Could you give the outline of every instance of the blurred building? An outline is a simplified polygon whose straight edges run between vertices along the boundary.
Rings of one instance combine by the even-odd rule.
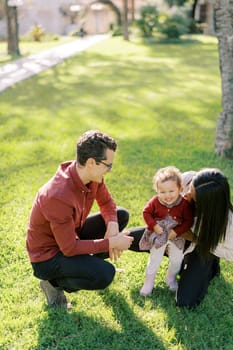
[[[18,8],[18,13],[19,31],[20,35],[28,33],[34,25],[41,25],[46,32],[64,35],[74,32],[82,28],[89,34],[100,34],[108,32],[110,28],[116,26],[123,11],[123,0],[106,0],[102,1],[94,0],[58,0],[54,1],[42,0],[23,0],[21,5]],[[0,10],[0,38],[6,31],[6,27],[5,18],[1,16],[1,7]],[[137,9],[143,4],[143,0],[128,0],[129,12],[131,13],[132,4],[137,3]]]
[[[111,28],[116,27],[122,17],[123,7],[123,0],[58,0],[54,1],[42,0],[17,0],[23,4],[18,7],[18,13],[19,31],[20,35],[25,34],[31,31],[32,27],[38,24],[42,26],[47,33],[53,33],[61,35],[65,35],[76,32],[82,29],[88,34],[100,34],[107,33]],[[197,0],[195,3],[195,19],[199,22],[204,24],[205,34],[213,34],[214,30],[214,0]],[[140,13],[140,7],[148,3],[146,0],[128,0],[129,16],[129,21]],[[6,21],[4,15],[3,1],[0,1],[0,39],[6,35]],[[164,7],[166,3],[164,0],[151,0],[150,3],[154,3],[159,10],[166,11]]]

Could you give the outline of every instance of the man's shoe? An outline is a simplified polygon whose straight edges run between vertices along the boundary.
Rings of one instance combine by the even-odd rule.
[[[64,293],[64,291],[58,288],[56,288],[47,280],[41,280],[40,282],[40,286],[46,297],[48,305],[52,307],[62,307],[68,309],[72,308],[72,307],[71,303],[69,303]]]

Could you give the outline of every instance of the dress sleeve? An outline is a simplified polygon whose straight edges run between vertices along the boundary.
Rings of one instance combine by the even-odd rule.
[[[156,208],[156,204],[155,197],[154,197],[148,201],[144,208],[142,213],[144,218],[145,222],[147,225],[148,230],[153,231],[154,226],[156,225],[157,221],[155,218],[156,213],[157,209]]]
[[[229,215],[229,219],[227,229],[225,238],[223,242],[219,243],[213,252],[213,254],[219,257],[229,261],[233,261],[233,213],[230,213]]]

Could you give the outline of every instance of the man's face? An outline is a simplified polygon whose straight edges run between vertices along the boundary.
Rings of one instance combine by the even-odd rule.
[[[101,183],[104,175],[107,173],[112,171],[112,166],[115,154],[113,150],[107,149],[106,152],[106,159],[100,162],[94,162],[94,164],[91,171],[91,181],[95,181],[96,182]]]

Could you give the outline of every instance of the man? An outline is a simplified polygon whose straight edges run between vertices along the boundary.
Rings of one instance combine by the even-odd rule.
[[[27,235],[27,249],[35,276],[40,279],[40,286],[45,295],[50,306],[63,306],[67,309],[71,306],[66,299],[64,291],[71,293],[82,289],[90,290],[105,289],[112,281],[115,274],[115,267],[110,263],[102,259],[108,257],[117,261],[122,250],[127,250],[133,241],[133,237],[128,236],[129,232],[123,231],[128,222],[129,216],[128,212],[122,208],[117,208],[104,182],[104,176],[111,171],[117,145],[114,139],[99,131],[91,130],[83,134],[77,142],[76,160],[62,163],[55,174],[39,191],[35,199],[31,212]],[[101,212],[88,216],[95,200],[96,200]]]

